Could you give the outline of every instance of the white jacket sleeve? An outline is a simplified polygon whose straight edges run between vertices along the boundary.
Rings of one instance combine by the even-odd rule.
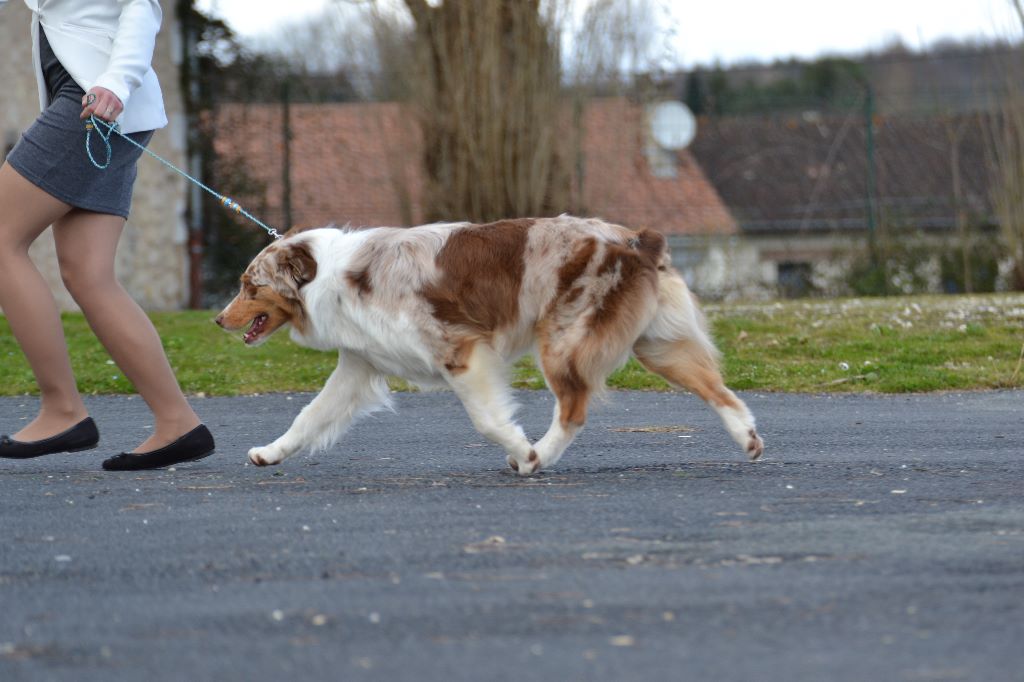
[[[121,101],[122,105],[126,106],[131,94],[142,82],[144,76],[151,67],[155,46],[156,36],[159,31],[162,19],[162,11],[158,0],[120,0],[121,12],[109,62],[107,68],[96,80],[92,87],[103,87],[114,93]]]

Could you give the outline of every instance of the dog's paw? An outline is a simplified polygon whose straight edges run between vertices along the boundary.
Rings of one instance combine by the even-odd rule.
[[[745,447],[745,449],[750,461],[755,461],[762,456],[764,449],[764,444],[762,440],[754,429],[750,429],[748,433],[749,438]]]
[[[283,455],[278,449],[271,446],[251,448],[248,453],[248,457],[251,463],[257,466],[262,466],[275,465],[279,463],[284,459]]]
[[[528,476],[534,474],[539,470],[541,465],[540,458],[534,450],[531,450],[525,462],[521,463],[514,457],[510,455],[507,458],[508,465],[517,473],[522,476]]]

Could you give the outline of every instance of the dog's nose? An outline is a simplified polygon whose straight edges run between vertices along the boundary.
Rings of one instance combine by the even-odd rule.
[[[214,320],[216,324],[223,327],[223,314],[219,314]]]

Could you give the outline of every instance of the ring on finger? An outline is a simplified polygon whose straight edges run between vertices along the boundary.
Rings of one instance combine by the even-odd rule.
[[[93,104],[96,100],[96,95],[93,93],[89,93],[86,97],[86,104],[89,105]]]

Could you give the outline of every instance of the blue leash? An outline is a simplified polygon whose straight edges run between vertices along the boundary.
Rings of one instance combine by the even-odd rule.
[[[86,150],[90,160],[97,169],[104,170],[109,166],[112,160],[112,147],[110,141],[111,136],[116,133],[129,142],[218,199],[222,206],[247,218],[261,227],[274,239],[278,239],[282,237],[275,229],[267,225],[246,211],[236,202],[228,197],[220,194],[160,156],[135,141],[120,131],[116,122],[110,123],[97,118],[93,115],[86,124]],[[104,144],[106,155],[105,163],[98,162],[94,156],[91,147],[91,135],[95,131]],[[106,126],[107,129],[105,133],[102,126]]]

